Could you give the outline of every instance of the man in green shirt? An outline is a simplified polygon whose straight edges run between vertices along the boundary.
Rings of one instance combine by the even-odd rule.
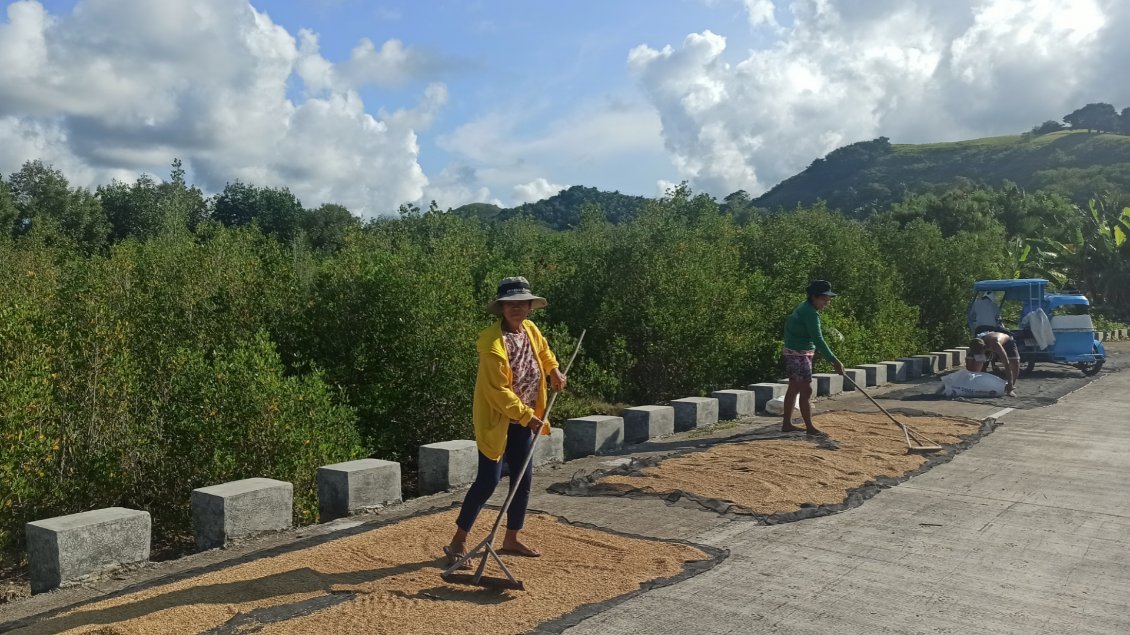
[[[815,279],[806,289],[807,299],[795,308],[785,321],[783,359],[789,384],[784,399],[782,431],[787,432],[802,430],[792,424],[793,404],[798,400],[807,435],[819,435],[824,434],[814,426],[811,419],[812,371],[812,360],[817,351],[832,364],[837,374],[844,375],[844,367],[828,346],[822,334],[819,312],[828,306],[836,295],[828,281]]]

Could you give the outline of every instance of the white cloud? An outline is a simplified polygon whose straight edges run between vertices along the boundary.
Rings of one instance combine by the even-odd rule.
[[[657,156],[663,153],[660,121],[655,111],[645,104],[608,100],[595,100],[580,103],[568,113],[539,126],[536,133],[525,132],[531,120],[543,115],[543,107],[519,103],[485,114],[458,127],[438,140],[439,146],[474,167],[475,178],[491,189],[513,192],[516,198],[507,204],[516,205],[527,201],[535,190],[529,188],[540,179],[555,178],[545,176],[575,170],[577,166],[607,165],[612,170],[624,170],[624,161],[632,161],[641,156]]]
[[[774,45],[752,51],[741,61],[727,64],[727,38],[707,31],[689,34],[679,48],[639,46],[629,52],[627,64],[660,116],[665,144],[681,174],[697,189],[721,196],[740,188],[758,194],[838,146],[886,134],[896,142],[932,141],[1021,132],[1046,119],[1055,118],[1089,101],[1130,102],[1130,85],[1109,80],[1121,76],[1126,50],[1122,35],[1130,25],[1130,10],[1115,0],[955,0],[945,3],[922,0],[796,0],[789,5],[793,18]],[[778,24],[766,1],[744,0],[751,25]]]
[[[353,88],[367,85],[390,86],[397,86],[411,79],[440,68],[442,63],[421,52],[407,48],[400,40],[392,39],[385,41],[378,50],[372,41],[365,38],[353,49],[351,59],[342,65],[341,74]]]
[[[448,99],[445,85],[429,84],[416,107],[370,116],[355,88],[368,84],[395,85],[426,71],[431,61],[394,40],[378,49],[365,40],[348,61],[335,65],[321,57],[315,33],[302,30],[297,39],[244,1],[200,0],[189,3],[157,3],[146,0],[80,0],[71,13],[52,17],[35,1],[17,1],[7,7],[7,21],[0,21],[0,172],[12,172],[27,160],[41,158],[63,171],[75,185],[91,185],[144,172],[163,175],[174,156],[182,159],[199,185],[214,192],[238,178],[262,186],[288,186],[308,207],[334,201],[367,216],[395,211],[400,202],[419,200],[428,182],[418,163],[417,130],[429,126]],[[295,77],[304,92],[297,101],[287,88]]]
[[[656,191],[655,196],[658,198],[666,197],[678,187],[679,183],[674,182],[662,179],[656,181]]]
[[[504,203],[492,194],[489,188],[481,184],[481,179],[474,169],[465,165],[453,165],[447,167],[438,175],[431,179],[420,201],[426,205],[434,200],[441,209],[448,209],[471,203],[490,203],[504,208]]]
[[[775,16],[775,6],[773,0],[742,0],[751,26],[756,27],[763,25],[775,28],[779,26]]]
[[[551,197],[555,195],[569,186],[551,183],[545,178],[540,177],[524,184],[518,185],[513,188],[516,205],[535,202]]]

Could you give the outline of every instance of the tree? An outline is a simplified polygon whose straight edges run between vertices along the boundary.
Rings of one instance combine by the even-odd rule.
[[[748,193],[744,190],[738,190],[724,197],[721,207],[722,211],[730,215],[738,225],[743,225],[748,224],[754,217],[757,213],[757,209]]]
[[[71,189],[67,180],[60,171],[38,160],[25,162],[20,170],[9,177],[9,184],[18,213],[16,220],[16,234],[24,234],[34,231],[46,240],[61,239],[87,252],[96,251],[104,245],[110,232],[110,225],[98,199],[89,191],[83,188]]]
[[[1048,120],[1032,128],[1030,134],[1037,136],[1060,131],[1064,129],[1065,125],[1057,121],[1052,120]]]
[[[1091,200],[1086,208],[1075,208],[1082,222],[1071,242],[1042,238],[1031,240],[1036,250],[1034,265],[1037,271],[1060,286],[1072,281],[1083,291],[1092,294],[1096,301],[1110,304],[1124,316],[1130,315],[1130,240],[1130,207],[1123,207],[1111,196],[1103,196]]]
[[[1099,102],[1089,104],[1063,117],[1063,121],[1067,123],[1073,129],[1086,129],[1089,133],[1093,130],[1097,132],[1111,132],[1119,130],[1118,121],[1119,115],[1111,104]]]
[[[300,202],[287,188],[259,187],[237,181],[226,185],[222,193],[216,196],[213,207],[213,218],[230,227],[237,227],[256,222],[264,232],[275,237],[284,242],[288,242],[294,238],[301,226],[304,211]]]
[[[996,212],[993,202],[991,190],[977,189],[968,190],[954,188],[939,194],[924,194],[912,195],[891,207],[891,216],[904,227],[917,219],[922,219],[937,226],[945,237],[953,236],[963,231],[976,232],[987,231],[997,226],[995,218]]]
[[[146,238],[159,231],[161,225],[156,184],[149,175],[141,175],[133,186],[128,185],[115,179],[109,186],[98,186],[96,191],[111,226],[111,239],[115,242],[131,237]]]
[[[335,204],[324,204],[318,208],[305,212],[302,227],[312,248],[322,251],[337,251],[345,245],[345,237],[348,232],[361,226],[360,219],[343,206]]]
[[[19,212],[16,206],[10,187],[0,177],[0,240],[10,237],[16,233],[16,223],[19,216]]]
[[[162,204],[165,209],[166,217],[181,220],[190,228],[194,228],[207,217],[208,211],[202,191],[195,186],[189,187],[185,179],[185,171],[179,158],[174,158],[169,181],[163,183],[158,186]]]
[[[1130,107],[1126,107],[1121,112],[1118,122],[1119,125],[1118,130],[1122,135],[1130,135]]]
[[[174,160],[170,181],[166,183],[158,183],[148,175],[141,175],[132,186],[115,180],[108,186],[99,186],[96,191],[111,226],[111,239],[116,242],[131,237],[146,239],[167,231],[195,227],[206,214],[206,207],[202,193],[196,187],[188,188],[184,180],[184,170],[179,160]]]

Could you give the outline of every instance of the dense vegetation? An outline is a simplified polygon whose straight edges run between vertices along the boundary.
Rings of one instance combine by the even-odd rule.
[[[147,178],[87,190],[71,187],[62,173],[36,161],[0,182],[0,554],[16,555],[25,521],[115,504],[151,511],[159,536],[186,531],[190,489],[254,475],[294,482],[297,521],[310,522],[316,511],[315,467],[367,455],[413,463],[418,444],[470,436],[470,401],[476,366],[474,336],[490,322],[483,309],[504,275],[524,274],[551,305],[534,317],[562,356],[582,328],[590,331],[555,420],[625,404],[652,403],[777,378],[781,326],[810,278],[831,279],[842,295],[826,314],[832,346],[848,365],[951,345],[964,335],[964,306],[973,280],[1008,275],[1036,265],[1077,278],[1092,252],[1104,254],[1103,281],[1127,272],[1126,227],[1106,222],[1123,213],[1115,204],[1083,209],[1060,197],[1005,188],[913,196],[865,220],[846,218],[817,203],[789,214],[764,214],[739,195],[720,203],[684,188],[612,216],[592,202],[554,216],[576,227],[558,232],[524,213],[486,223],[473,215],[404,206],[399,216],[364,223],[337,205],[307,209],[287,190],[233,182],[213,198],[188,185],[178,163],[166,183]],[[1036,250],[1015,237],[1052,225]]]
[[[572,186],[546,199],[532,203],[528,203],[512,208],[503,208],[487,203],[471,203],[452,210],[458,216],[478,219],[487,223],[507,220],[519,217],[527,217],[553,229],[570,229],[576,227],[581,221],[580,211],[587,205],[599,207],[608,221],[615,223],[624,222],[633,218],[644,208],[648,201],[645,197],[625,195],[618,192],[604,192],[592,187]]]

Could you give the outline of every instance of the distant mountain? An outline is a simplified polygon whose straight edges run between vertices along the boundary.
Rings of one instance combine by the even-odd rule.
[[[618,223],[634,217],[650,199],[644,197],[627,195],[616,192],[605,192],[592,187],[578,186],[568,188],[549,198],[533,203],[528,203],[512,208],[504,208],[484,203],[474,203],[455,208],[452,212],[461,216],[478,218],[485,222],[501,221],[524,215],[555,229],[567,229],[577,226],[580,222],[582,209],[589,204],[598,206],[609,222]]]
[[[986,138],[959,142],[911,145],[892,144],[884,137],[842,147],[815,161],[801,173],[787,179],[751,202],[758,207],[772,209],[802,207],[823,199],[831,207],[851,215],[865,214],[872,209],[882,209],[908,194],[942,189],[964,181],[998,187],[1008,180],[1028,190],[1045,189],[1058,191],[1080,202],[1106,191],[1130,192],[1130,136],[1092,133],[1085,131],[1063,131],[1040,135],[1031,134]]]

